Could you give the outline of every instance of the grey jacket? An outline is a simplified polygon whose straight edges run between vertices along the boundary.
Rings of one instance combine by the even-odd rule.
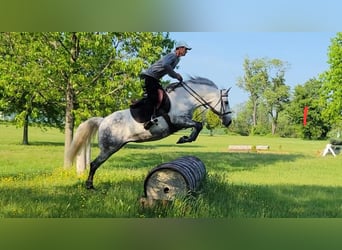
[[[180,59],[175,53],[176,52],[171,52],[163,57],[153,64],[146,70],[141,73],[143,75],[151,76],[152,77],[159,80],[160,79],[167,74],[171,77],[173,78],[177,78],[177,74],[174,70],[174,69],[177,65],[179,63]]]

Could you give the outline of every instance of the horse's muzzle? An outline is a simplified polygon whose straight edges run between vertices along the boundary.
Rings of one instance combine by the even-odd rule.
[[[229,117],[222,117],[222,122],[225,127],[231,126],[229,125],[232,123],[232,119]]]

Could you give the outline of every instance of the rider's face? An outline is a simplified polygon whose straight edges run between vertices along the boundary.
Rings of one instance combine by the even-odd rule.
[[[178,49],[180,50],[180,56],[185,56],[186,55],[188,50],[186,49],[188,48],[182,47]]]

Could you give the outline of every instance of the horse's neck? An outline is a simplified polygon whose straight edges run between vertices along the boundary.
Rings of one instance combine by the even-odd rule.
[[[196,97],[199,97],[207,102],[213,102],[217,97],[217,89],[214,88],[209,86],[199,84],[191,83],[187,85],[195,92],[191,94],[193,95],[191,96],[195,96],[196,101],[198,98]]]
[[[192,104],[197,106],[200,105],[199,100],[202,101],[209,102],[207,103],[214,102],[217,98],[217,89],[210,87],[198,84],[192,83],[186,83],[188,87],[182,88],[184,87],[180,87],[176,89],[175,88],[174,97],[177,101],[187,102],[191,102]]]

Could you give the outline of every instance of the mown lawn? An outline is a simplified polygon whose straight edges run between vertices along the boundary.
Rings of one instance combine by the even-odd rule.
[[[0,124],[0,217],[43,218],[81,218],[85,217],[144,218],[155,217],[180,218],[253,218],[342,217],[342,182],[341,155],[321,157],[320,154],[328,141],[307,141],[296,139],[261,137],[245,137],[229,135],[211,135],[201,134],[195,143],[180,145],[174,144],[182,134],[176,134],[159,141],[140,144],[130,144],[115,154],[97,171],[94,181],[96,191],[89,191],[84,188],[85,175],[77,177],[75,169],[66,170],[62,168],[64,135],[57,130],[49,129],[42,131],[37,128],[29,128],[31,146],[20,145],[22,130],[14,127]],[[206,165],[207,176],[198,192],[194,196],[175,201],[167,206],[156,206],[152,208],[143,208],[138,201],[144,192],[143,184],[148,171],[159,164],[170,161],[185,155],[195,155]],[[231,144],[270,145],[268,152],[248,153],[228,152],[227,147]],[[99,152],[94,141],[93,158]]]

